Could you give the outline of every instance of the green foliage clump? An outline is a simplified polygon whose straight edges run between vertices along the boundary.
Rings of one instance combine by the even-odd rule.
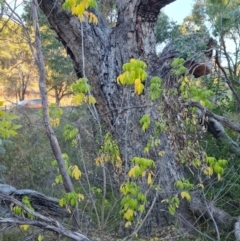
[[[143,132],[144,130],[145,132],[148,128],[150,124],[150,117],[147,115],[143,115],[141,119],[139,121],[140,125],[141,124]]]
[[[179,25],[175,22],[171,20],[170,19],[164,12],[160,12],[159,16],[158,16],[156,32],[156,38],[158,43],[162,43],[168,40],[171,40],[175,38],[179,35]]]
[[[141,187],[134,182],[127,182],[123,184],[122,184],[120,188],[120,190],[123,195],[123,197],[120,203],[122,209],[120,213],[121,213],[126,221],[125,226],[126,227],[132,226],[132,222],[134,218],[137,214],[137,212],[144,212],[145,208],[144,204],[146,203],[147,199],[146,200],[146,195],[140,191]]]
[[[183,66],[185,60],[182,58],[174,58],[174,59],[171,64],[172,69],[172,73],[177,76],[180,76],[186,73],[186,69],[187,70],[185,66],[184,68],[184,64]]]
[[[91,90],[92,88],[88,82],[88,79],[86,78],[80,78],[76,83],[72,85],[72,90],[74,94],[74,96],[72,100],[72,104],[79,105],[83,104],[84,103],[91,104],[95,104],[96,103],[96,99],[91,95]]]
[[[148,95],[151,100],[154,101],[161,99],[163,91],[163,82],[161,78],[159,77],[153,77],[150,81],[150,85]]]
[[[180,79],[181,86],[180,87],[181,95],[187,100],[197,101],[201,103],[202,105],[211,109],[213,107],[212,103],[211,98],[213,98],[213,92],[212,90],[207,88],[207,87],[202,86],[201,81],[199,80],[195,81],[191,79],[187,76],[184,76],[186,77]]]
[[[130,85],[134,84],[134,91],[139,95],[143,92],[144,88],[143,82],[145,81],[147,77],[147,72],[144,70],[148,67],[147,66],[144,61],[139,60],[135,59],[131,59],[129,63],[125,63],[123,66],[124,73],[120,74],[117,79],[117,82],[122,84],[123,85]]]

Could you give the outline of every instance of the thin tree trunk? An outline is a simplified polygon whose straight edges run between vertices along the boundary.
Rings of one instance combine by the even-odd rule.
[[[33,0],[32,5],[32,15],[34,27],[35,34],[36,52],[36,60],[39,72],[39,88],[41,96],[42,101],[43,115],[43,120],[45,129],[52,149],[54,155],[57,161],[59,170],[63,180],[63,185],[66,192],[74,192],[74,188],[66,167],[64,161],[61,149],[53,129],[51,126],[50,122],[48,104],[48,99],[46,87],[46,74],[44,62],[41,45],[40,34],[38,23],[38,17],[37,13],[38,5],[37,0]],[[78,228],[79,214],[76,206],[73,212],[73,227],[77,229]]]
[[[73,185],[67,171],[59,144],[54,132],[50,124],[49,112],[48,107],[48,97],[47,95],[45,79],[46,75],[45,67],[43,58],[41,46],[40,33],[38,23],[38,17],[37,12],[38,4],[36,0],[33,0],[32,8],[32,12],[34,28],[35,32],[36,50],[36,62],[38,67],[39,73],[39,88],[41,96],[43,109],[43,116],[44,126],[50,142],[54,155],[55,156],[58,163],[59,169],[61,174],[63,178],[63,184],[66,191],[67,192],[73,192],[74,190]]]

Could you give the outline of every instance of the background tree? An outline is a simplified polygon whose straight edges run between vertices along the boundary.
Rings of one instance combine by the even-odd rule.
[[[1,82],[5,89],[6,95],[15,97],[17,101],[24,100],[27,90],[36,80],[36,70],[34,60],[32,57],[30,49],[23,32],[21,26],[17,23],[13,21],[6,18],[1,18],[1,28],[3,28],[0,34],[1,42],[0,40],[1,54]]]
[[[42,42],[44,59],[46,67],[47,78],[46,82],[48,90],[55,98],[55,103],[59,106],[61,100],[65,97],[69,96],[72,92],[70,88],[71,84],[76,80],[76,75],[70,59],[55,33],[53,31],[50,27],[45,16],[40,12],[39,19],[40,29],[42,38]],[[22,17],[27,24],[29,30],[30,32],[32,28],[31,9],[30,3],[26,3],[24,6],[24,11]]]
[[[164,12],[160,12],[158,18],[156,30],[156,34],[157,42],[159,43],[163,43],[167,41],[169,41],[175,38],[180,35],[179,29],[180,27],[180,25],[179,25],[168,17]]]
[[[44,54],[47,72],[47,78],[46,83],[49,91],[54,91],[55,101],[58,107],[62,98],[66,97],[72,94],[71,88],[71,84],[76,80],[76,75],[73,68],[72,63],[69,57],[67,56],[66,51],[61,44],[56,38],[51,30],[47,27],[42,27],[41,30],[42,36],[43,50],[43,54]]]

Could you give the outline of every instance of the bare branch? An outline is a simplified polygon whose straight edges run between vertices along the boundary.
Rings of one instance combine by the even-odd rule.
[[[191,102],[186,103],[185,102],[184,107],[190,107],[188,106],[195,107],[196,107],[202,111],[205,112],[206,115],[213,118],[219,122],[223,125],[239,133],[240,133],[240,126],[232,122],[231,122],[226,118],[222,116],[218,115],[215,114],[206,108],[204,107],[198,102],[191,101]]]
[[[14,224],[23,225],[27,224],[28,225],[33,226],[46,230],[50,231],[55,232],[66,237],[72,238],[73,240],[80,241],[91,241],[87,237],[77,232],[71,231],[67,229],[66,229],[61,225],[59,225],[59,227],[41,221],[25,219],[15,218],[0,218],[0,223]]]
[[[226,82],[227,83],[235,98],[239,107],[240,107],[240,98],[236,91],[235,90],[231,80],[228,76],[225,70],[220,63],[218,54],[218,50],[216,53],[216,63],[219,68],[220,68],[224,75]]]
[[[21,225],[27,224],[33,226],[41,228],[41,229],[56,232],[61,235],[71,238],[78,241],[91,241],[88,238],[80,233],[68,230],[63,226],[56,220],[52,218],[48,217],[45,216],[34,211],[30,209],[24,205],[19,201],[11,196],[10,196],[6,194],[0,193],[0,199],[2,199],[10,202],[13,203],[29,213],[33,216],[38,219],[38,220],[32,220],[25,218],[12,217],[10,218],[0,218],[0,223],[16,224]]]

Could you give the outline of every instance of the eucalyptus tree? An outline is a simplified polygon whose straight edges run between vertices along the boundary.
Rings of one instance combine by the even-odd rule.
[[[135,157],[150,157],[156,164],[156,171],[154,181],[159,189],[151,191],[148,209],[151,214],[150,222],[162,225],[166,224],[165,211],[160,211],[161,202],[175,193],[174,183],[184,177],[183,167],[178,163],[180,150],[188,145],[188,149],[198,149],[197,142],[190,144],[185,136],[179,132],[173,127],[177,120],[177,112],[178,106],[176,98],[165,96],[164,101],[156,105],[148,99],[150,80],[152,76],[162,76],[168,89],[178,84],[177,80],[173,78],[170,69],[174,68],[171,64],[172,58],[179,56],[178,53],[184,50],[184,45],[186,46],[184,55],[191,58],[190,54],[200,52],[210,58],[213,45],[205,38],[197,38],[187,37],[195,47],[188,45],[188,41],[180,40],[176,46],[179,51],[175,51],[170,47],[165,49],[159,59],[155,52],[156,34],[155,30],[160,9],[174,1],[143,1],[139,0],[131,1],[116,1],[117,15],[116,25],[112,27],[107,26],[96,8],[90,11],[97,16],[98,22],[97,26],[87,22],[81,22],[78,18],[62,8],[63,1],[58,2],[46,0],[40,0],[39,6],[48,18],[49,22],[74,62],[78,78],[88,78],[92,94],[96,99],[97,103],[95,107],[90,106],[93,117],[106,130],[111,132],[120,149],[123,165],[123,171],[117,177],[121,180],[127,180],[126,175],[131,168],[131,160]],[[116,80],[121,73],[123,64],[128,62],[131,58],[143,60],[147,65],[148,78],[145,84],[144,95],[136,96],[131,88],[120,85]],[[190,61],[186,63],[190,73],[198,77],[209,73],[210,69],[206,69],[204,58],[194,56],[202,63]],[[178,216],[182,223],[191,223],[189,210],[183,203]],[[139,121],[146,113],[150,119],[149,128],[143,133]],[[191,101],[191,104],[201,109],[203,113],[210,115],[217,123],[223,121],[196,103]],[[152,149],[148,152],[145,147],[158,132],[159,145],[154,146],[150,145]],[[166,135],[163,131],[165,129],[164,124],[156,133],[159,121],[163,121],[169,128]],[[203,70],[201,74],[195,74],[195,70]],[[196,203],[190,208],[199,207]],[[198,157],[203,157],[201,150]]]
[[[137,210],[129,209],[123,214],[126,221],[125,227],[130,227],[133,215],[137,217],[136,226],[131,235],[136,235],[140,230],[150,235],[153,225],[162,226],[168,225],[171,216],[167,213],[175,214],[180,224],[193,230],[195,221],[192,211],[199,215],[212,220],[219,241],[220,239],[220,229],[232,224],[234,220],[230,215],[218,209],[203,196],[201,190],[197,191],[193,190],[193,185],[185,177],[192,173],[197,175],[194,184],[196,188],[203,188],[202,178],[207,179],[215,173],[220,178],[224,171],[222,166],[226,165],[226,160],[217,160],[213,157],[207,157],[198,142],[199,133],[197,126],[197,117],[193,107],[198,108],[201,119],[213,125],[208,130],[218,134],[224,132],[223,124],[240,133],[240,127],[224,118],[216,115],[208,109],[211,105],[210,97],[212,92],[206,89],[200,90],[201,84],[192,77],[202,77],[211,71],[209,64],[214,46],[214,41],[207,36],[189,36],[177,39],[176,43],[170,43],[162,52],[160,58],[155,54],[156,36],[156,25],[160,9],[175,0],[164,0],[158,1],[152,0],[116,1],[117,16],[116,23],[113,27],[107,25],[100,15],[98,9],[94,8],[87,12],[85,16],[99,21],[97,25],[84,21],[82,15],[78,18],[65,8],[69,8],[84,13],[83,8],[77,6],[89,1],[67,1],[39,0],[38,3],[72,60],[81,85],[74,85],[75,90],[79,89],[88,94],[88,107],[99,129],[99,133],[96,133],[96,140],[100,140],[102,159],[96,158],[96,163],[103,167],[104,174],[109,166],[103,162],[113,152],[118,162],[115,168],[109,169],[109,179],[126,196],[133,187],[137,187],[131,195],[139,194],[139,203],[144,202],[144,207],[137,204]],[[35,10],[34,20],[38,50],[38,56],[37,60],[40,72],[40,86],[44,107],[44,121],[49,139],[55,136],[47,117],[48,114],[46,92],[44,88],[45,71],[41,50],[40,35],[37,26]],[[130,85],[124,86],[131,78],[128,73],[132,68],[138,71],[140,77],[134,80],[135,89]],[[147,173],[142,172],[138,181],[139,185],[130,181],[140,175],[133,170],[139,170],[140,166],[148,167]],[[63,183],[67,192],[74,190],[72,183],[65,179]],[[61,152],[58,145],[58,152],[59,166],[63,167]],[[131,204],[123,205],[123,209],[136,204],[136,201],[131,199]],[[57,144],[56,138],[50,145]],[[106,193],[101,204],[104,206]],[[144,83],[140,83],[142,79],[147,79]],[[183,199],[180,204],[178,196]],[[190,132],[191,128],[198,132]],[[106,186],[106,178],[102,181]],[[147,174],[147,184],[144,182]],[[145,208],[147,213],[142,214]],[[109,133],[103,138],[105,132]],[[204,170],[204,175],[199,171]],[[207,234],[202,234],[211,239]],[[236,221],[236,227],[240,224]],[[95,97],[90,100],[90,96]],[[186,168],[184,172],[184,162]]]

